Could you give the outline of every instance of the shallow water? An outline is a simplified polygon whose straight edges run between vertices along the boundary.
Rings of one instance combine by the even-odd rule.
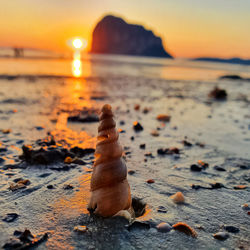
[[[0,240],[1,246],[10,238],[15,230],[29,228],[32,233],[49,232],[49,239],[37,248],[64,249],[206,249],[233,249],[244,245],[246,250],[250,243],[249,232],[249,216],[240,206],[250,202],[249,187],[250,175],[250,83],[245,81],[216,80],[223,73],[236,73],[249,78],[249,67],[209,64],[194,62],[172,62],[168,60],[119,57],[94,56],[83,61],[82,78],[71,78],[71,60],[0,59],[0,75],[20,75],[11,81],[3,77],[0,81],[0,129],[12,129],[9,134],[0,134],[0,143],[7,148],[7,152],[0,152],[0,157],[5,160],[0,165],[0,210],[1,220],[7,213],[14,212],[19,214],[19,218],[10,224],[0,220]],[[68,146],[94,147],[98,123],[75,123],[67,122],[67,118],[71,113],[84,108],[99,108],[106,103],[110,103],[115,111],[117,126],[126,132],[120,134],[120,142],[125,147],[127,170],[134,170],[136,174],[128,175],[132,195],[143,198],[147,204],[147,213],[141,220],[150,221],[152,226],[163,221],[172,224],[183,220],[197,231],[199,237],[195,239],[178,232],[160,233],[153,227],[149,230],[139,230],[128,231],[124,226],[124,221],[96,220],[90,217],[86,209],[89,197],[89,184],[91,173],[92,159],[90,155],[83,159],[88,163],[65,172],[52,170],[43,166],[31,166],[25,169],[14,169],[5,167],[18,161],[22,144],[29,144],[46,137],[47,132],[51,132],[58,141],[64,141]],[[240,229],[239,234],[233,234],[225,241],[219,241],[213,238],[212,234],[218,232],[223,224],[234,225]],[[228,92],[228,101],[217,102],[208,98],[208,93],[217,85]],[[30,180],[31,184],[27,188],[12,192],[7,188],[18,177]],[[167,148],[175,146],[182,150],[179,156],[157,156],[157,148]],[[200,172],[190,172],[190,166],[199,160],[209,163],[209,168]],[[187,199],[184,205],[175,205],[169,197],[180,190]],[[214,189],[192,189],[190,185],[194,184],[206,187],[215,182],[222,183],[226,188]],[[88,234],[80,234],[73,231],[76,225],[86,225],[90,228]],[[163,123],[156,120],[156,116],[161,113],[171,115],[171,122]],[[139,133],[134,132],[132,125],[137,119],[145,129]],[[193,147],[185,147],[182,143],[185,137],[192,143]],[[165,206],[167,213],[157,213],[158,206]],[[72,184],[75,189],[63,190],[64,184]],[[157,128],[160,135],[154,138],[150,133]],[[227,171],[221,172],[214,169],[215,164],[222,167]],[[246,185],[247,189],[235,190],[235,185]],[[145,151],[138,146],[143,143],[147,144]],[[134,110],[134,104],[140,104],[140,110]],[[154,179],[156,183],[148,184],[147,179]],[[153,157],[144,156],[146,152],[152,152]],[[147,114],[142,112],[144,108],[150,109]],[[55,188],[50,190],[46,186],[50,184]],[[120,125],[120,121],[124,121],[125,125]],[[204,147],[195,144],[202,143]],[[53,75],[64,77],[51,77]]]

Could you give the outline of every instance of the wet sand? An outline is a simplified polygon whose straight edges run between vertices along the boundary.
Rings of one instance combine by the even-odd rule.
[[[212,81],[170,80],[129,76],[110,76],[103,77],[88,77],[83,79],[55,78],[48,79],[23,77],[11,80],[1,78],[0,101],[0,129],[4,129],[0,134],[0,215],[0,242],[2,247],[12,236],[14,231],[28,229],[34,234],[48,231],[49,239],[39,245],[37,249],[137,249],[218,249],[222,248],[231,249],[239,248],[248,249],[250,242],[249,234],[250,228],[248,211],[242,208],[242,204],[250,204],[249,184],[250,180],[250,86],[248,81],[216,80]],[[25,168],[19,167],[22,144],[32,144],[37,147],[37,140],[46,138],[48,131],[52,134],[57,142],[69,149],[77,146],[83,148],[94,148],[98,122],[76,122],[68,121],[68,117],[76,115],[84,108],[88,110],[99,110],[104,103],[111,104],[116,115],[117,127],[121,129],[120,141],[124,148],[127,167],[131,174],[128,175],[132,195],[143,199],[147,204],[146,214],[138,219],[149,224],[150,228],[136,227],[129,231],[125,226],[127,222],[120,219],[103,219],[91,217],[86,209],[90,194],[89,187],[93,158],[93,153],[80,158],[85,164],[70,164],[70,169],[58,171],[52,168],[64,163],[53,163],[48,166],[26,164]],[[156,225],[164,221],[171,225],[182,221],[192,227],[199,234],[196,239],[174,230],[166,233],[157,232]],[[223,241],[215,239],[212,235],[222,230],[223,224],[237,227],[240,231],[236,233],[229,233],[229,238]],[[226,101],[217,101],[209,98],[208,93],[217,85],[227,91],[228,97]],[[14,191],[9,190],[9,184],[17,182],[18,178],[29,179],[30,184],[25,188]],[[181,153],[172,155],[158,155],[157,149],[177,147]],[[169,197],[179,191],[185,195],[185,204],[175,204]],[[198,172],[190,170],[190,166],[200,160],[210,165]],[[170,122],[160,122],[155,118],[160,114],[167,114],[171,116]],[[15,213],[19,216],[12,222],[2,221],[8,213]],[[89,227],[86,233],[74,232],[74,226],[83,225]],[[138,121],[143,127],[143,131],[137,132],[133,129],[133,121]],[[166,213],[158,212],[159,206],[164,206]],[[65,189],[65,184],[71,184],[73,189]],[[214,166],[222,167],[226,171],[218,171]],[[150,134],[154,130],[158,132],[158,137]],[[245,185],[244,189],[236,189],[238,185]],[[183,140],[192,144],[188,146],[183,144]],[[148,179],[153,179],[155,183],[147,183]],[[145,143],[145,149],[139,146]],[[140,107],[135,110],[137,103]]]

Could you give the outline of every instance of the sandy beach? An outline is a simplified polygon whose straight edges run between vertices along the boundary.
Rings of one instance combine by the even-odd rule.
[[[32,234],[48,233],[48,239],[38,245],[37,249],[189,249],[191,245],[195,249],[249,249],[250,214],[250,82],[245,80],[218,79],[223,74],[237,74],[249,78],[249,67],[191,62],[172,62],[161,59],[151,59],[145,60],[122,57],[101,56],[88,58],[83,63],[83,76],[78,79],[71,76],[71,61],[61,60],[1,59],[0,98],[0,248],[12,237],[15,230],[29,229]],[[133,197],[141,198],[147,205],[145,214],[137,219],[140,223],[129,228],[127,220],[119,218],[103,219],[90,216],[87,207],[90,195],[89,189],[96,139],[98,122],[96,119],[101,107],[106,103],[112,104],[128,170],[128,179]],[[43,148],[45,152],[56,150],[77,157],[79,161],[67,162],[56,155],[48,156],[46,162],[23,157],[23,145],[31,145],[32,150]],[[197,239],[175,230],[166,233],[158,232],[157,225],[162,222],[167,222],[170,226],[178,222],[185,222],[197,232]],[[215,86],[227,91],[226,100],[217,100],[208,96]],[[170,196],[181,191],[186,199],[182,205],[174,203]],[[216,240],[212,235],[221,231],[225,232],[227,240]],[[79,225],[87,226],[87,233],[75,232],[73,228]],[[30,180],[22,188],[12,189],[20,180]],[[159,114],[171,116],[167,122],[156,120]],[[18,214],[12,222],[6,221],[6,216],[11,213]],[[137,120],[144,129],[136,132],[133,124]],[[177,153],[167,153],[163,150],[175,147]],[[225,226],[232,226],[239,230],[231,230],[227,231]],[[80,153],[86,148],[91,150]]]

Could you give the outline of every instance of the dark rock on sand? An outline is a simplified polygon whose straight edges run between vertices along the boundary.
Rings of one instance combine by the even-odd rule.
[[[183,140],[182,142],[184,146],[191,147],[193,144],[186,140]]]
[[[142,131],[143,129],[142,125],[138,122],[136,120],[133,124],[133,127],[136,132]]]
[[[203,168],[201,166],[194,164],[193,163],[190,167],[190,170],[193,171],[198,172],[202,171]]]
[[[93,154],[95,151],[95,149],[93,148],[83,148],[85,149],[76,146],[76,147],[71,148],[70,151],[71,152],[75,154],[75,155],[79,157],[83,157],[89,154]]]
[[[47,189],[54,189],[54,186],[52,184],[48,184],[50,185],[47,185]]]
[[[9,222],[7,223],[15,221],[18,217],[19,215],[15,213],[9,213],[4,217],[6,218],[2,219],[4,222]]]
[[[5,243],[3,246],[4,249],[10,249],[8,250],[15,249],[26,249],[38,246],[38,245],[48,239],[48,234],[46,233],[36,236],[32,235],[30,231],[27,229],[26,228],[23,232],[19,231],[15,231],[13,235],[17,238],[11,239],[10,238],[9,242]]]
[[[63,187],[64,190],[68,190],[73,189],[75,188],[70,184],[65,184]]]
[[[159,148],[157,151],[158,154],[161,155],[168,155],[179,154],[180,152],[180,150],[179,149],[175,147],[170,147],[172,148],[164,148],[166,149],[162,148]]]
[[[220,172],[225,171],[227,170],[222,167],[216,165],[215,167],[214,165],[214,169],[218,171],[222,171]]]
[[[209,97],[213,98],[217,100],[225,100],[227,98],[227,94],[226,90],[218,88],[219,87],[215,87],[209,94]]]
[[[129,24],[121,18],[110,15],[104,17],[101,21],[97,23],[92,35],[92,45],[91,52],[94,53],[119,54],[133,55],[140,56],[147,56],[162,57],[173,58],[170,54],[166,52],[162,44],[162,41],[160,37],[155,36],[151,30],[146,30],[142,25]]]
[[[145,144],[140,144],[139,148],[140,146],[140,149],[145,149],[146,148],[146,144],[144,143]]]
[[[33,149],[32,146],[28,145],[23,145],[22,149],[23,151],[23,153],[20,158],[23,159],[30,164],[37,164],[48,165],[54,162],[62,161],[68,156],[67,153],[63,152],[63,150],[59,150],[62,148],[54,148],[56,147],[48,148],[50,147],[46,148],[42,147],[38,149]]]
[[[231,225],[224,225],[224,229],[229,232],[232,233],[237,233],[241,230],[239,228]]]
[[[238,75],[222,75],[224,76],[220,76],[219,79],[221,79],[224,80],[222,79],[229,80],[250,80],[249,78],[244,78]]]

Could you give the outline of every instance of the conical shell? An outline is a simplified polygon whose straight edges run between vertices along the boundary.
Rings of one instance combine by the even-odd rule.
[[[91,198],[88,207],[88,209],[96,214],[106,217],[112,216],[116,214],[121,210],[128,210],[131,206],[131,199],[130,188],[127,179],[127,169],[124,161],[122,157],[123,150],[121,146],[118,142],[119,134],[116,129],[116,124],[113,118],[113,113],[110,105],[107,104],[103,106],[100,117],[100,121],[98,129],[98,134],[95,155],[95,161],[91,181]]]

